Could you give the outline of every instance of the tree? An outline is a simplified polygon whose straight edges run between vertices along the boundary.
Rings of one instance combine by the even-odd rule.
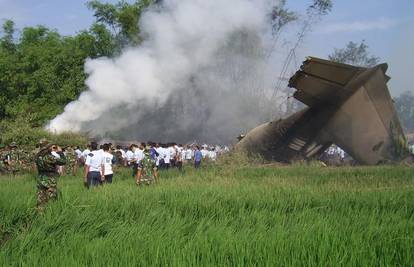
[[[128,3],[125,1],[121,1],[115,4],[103,3],[98,0],[92,0],[87,3],[88,8],[94,11],[94,15],[96,19],[96,23],[108,27],[117,43],[118,48],[120,49],[127,45],[137,45],[142,41],[142,37],[140,34],[139,21],[143,10],[156,1],[152,0],[138,0],[133,3]]]
[[[51,119],[61,112],[66,104],[78,98],[81,92],[86,89],[85,82],[86,76],[84,72],[84,65],[86,58],[94,58],[102,56],[109,56],[113,54],[114,45],[109,32],[101,25],[93,24],[90,30],[81,32],[75,36],[63,37],[56,31],[47,28],[43,26],[25,28],[21,31],[20,38],[13,43],[14,47],[11,51],[0,46],[0,120],[14,121],[21,116],[31,115],[28,121],[31,127],[43,126],[45,122]],[[1,38],[9,41],[13,31],[7,31],[7,38]]]
[[[414,95],[411,91],[407,91],[405,92],[404,92],[398,97],[394,99],[394,105],[403,127],[406,131],[410,132],[414,132]]]
[[[294,12],[289,10],[290,9],[285,8],[286,2],[286,0],[282,0],[279,4],[274,7],[273,8],[271,13],[272,33],[276,37],[284,27],[290,23],[297,20],[298,19],[298,15]]]
[[[3,36],[0,41],[0,45],[2,49],[9,50],[13,50],[15,46],[14,45],[14,32],[15,34],[14,22],[11,20],[6,20],[2,26],[3,34]]]
[[[367,46],[363,40],[360,44],[350,41],[345,48],[339,49],[335,48],[333,53],[328,56],[329,60],[341,63],[353,65],[363,67],[373,67],[379,63],[380,58],[370,55],[368,51],[368,44]]]

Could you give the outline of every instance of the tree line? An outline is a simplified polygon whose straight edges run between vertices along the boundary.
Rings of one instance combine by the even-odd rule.
[[[141,33],[138,22],[143,11],[150,5],[159,4],[161,0],[140,0],[130,3],[123,1],[113,4],[104,3],[97,0],[87,2],[87,8],[93,11],[95,21],[89,28],[70,36],[63,36],[56,30],[43,26],[25,27],[19,31],[12,20],[4,20],[0,37],[0,143],[6,144],[11,141],[30,142],[46,134],[42,129],[46,122],[50,120],[63,111],[66,104],[77,99],[82,92],[86,90],[85,83],[84,63],[87,58],[112,57],[120,54],[123,48],[140,44],[145,37]],[[335,51],[333,60],[351,63],[348,59],[353,57],[357,59],[359,64],[375,64],[378,58],[367,55],[367,45],[363,44],[350,43],[345,49]],[[279,36],[282,29],[299,18],[297,14],[286,8],[286,1],[280,1],[270,15],[275,37]],[[404,127],[410,131],[414,131],[414,110],[410,107],[414,100],[412,93],[408,92],[396,100],[397,109],[400,113]],[[304,32],[314,17],[325,15],[331,10],[333,3],[329,0],[313,0],[308,8],[309,21],[304,23]]]
[[[143,0],[130,3],[122,1],[116,4],[106,4],[95,0],[87,2],[87,7],[94,12],[95,21],[89,28],[71,36],[63,36],[57,31],[44,26],[26,27],[19,31],[15,28],[15,23],[11,20],[4,21],[0,37],[0,143],[7,143],[13,140],[23,143],[34,141],[39,136],[48,135],[40,129],[50,120],[63,111],[65,105],[78,98],[82,91],[86,90],[84,68],[85,60],[89,58],[110,57],[120,53],[123,47],[130,45],[137,45],[142,40],[138,22],[143,10],[155,1],[151,0]]]

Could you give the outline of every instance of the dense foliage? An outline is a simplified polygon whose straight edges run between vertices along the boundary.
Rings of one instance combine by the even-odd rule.
[[[102,4],[97,1],[92,1],[87,4],[94,12],[96,21],[88,30],[84,30],[73,36],[62,36],[56,30],[52,30],[42,26],[26,27],[17,35],[13,20],[5,20],[0,37],[0,143],[7,143],[11,140],[21,143],[29,142],[38,137],[47,134],[41,129],[47,121],[63,111],[66,104],[76,99],[85,88],[85,81],[84,64],[87,59],[105,56],[112,56],[129,44],[136,44],[140,41],[138,21],[141,11],[153,1],[140,1],[130,4],[123,1],[116,5]]]

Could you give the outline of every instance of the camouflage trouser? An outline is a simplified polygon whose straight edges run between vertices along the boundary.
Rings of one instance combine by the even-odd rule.
[[[57,199],[58,194],[57,187],[56,179],[54,177],[50,177],[42,175],[39,175],[37,179],[37,208],[41,210],[43,210],[46,204],[50,199],[54,200]]]
[[[71,159],[72,160],[68,160],[66,165],[64,167],[66,176],[67,175],[75,175],[75,173],[76,161]]]

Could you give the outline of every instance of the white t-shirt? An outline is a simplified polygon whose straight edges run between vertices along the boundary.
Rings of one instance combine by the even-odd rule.
[[[216,161],[217,157],[217,153],[214,151],[209,151],[208,157],[213,161]]]
[[[119,149],[119,150],[121,153],[122,158],[125,159],[126,157],[126,153],[123,149]]]
[[[82,151],[78,149],[75,150],[75,151],[77,159],[81,158],[82,154]]]
[[[176,155],[176,149],[175,148],[171,146],[171,147],[168,148],[170,155],[170,159],[173,159]]]
[[[164,160],[165,163],[168,164],[170,163],[171,155],[170,150],[167,148],[163,148],[162,151],[163,156]]]
[[[134,152],[133,152],[130,150],[129,149],[126,153],[126,157],[127,161],[129,161],[133,160],[134,156]]]
[[[205,159],[208,154],[210,152],[206,149],[202,149],[201,151],[203,159],[204,157]]]
[[[191,160],[193,155],[193,151],[190,149],[186,149],[185,152],[185,159],[187,160]]]
[[[136,163],[139,163],[144,157],[144,155],[143,150],[142,150],[138,148],[135,150],[134,157],[135,161],[136,159]]]
[[[89,149],[85,149],[82,153],[82,157],[85,159],[86,159],[88,155],[91,151]]]
[[[104,163],[104,154],[97,150],[95,150],[88,154],[86,158],[85,165],[88,165],[89,167],[89,172],[96,171],[101,171],[101,167]]]
[[[338,154],[340,155],[341,159],[344,159],[345,157],[345,151],[338,147]]]
[[[104,174],[107,175],[113,174],[112,165],[113,157],[115,157],[111,154],[107,152],[104,152],[104,166],[105,170]]]
[[[162,152],[162,148],[160,147],[159,147],[155,148],[155,149],[158,154],[158,156],[156,158],[156,166],[159,166],[160,159],[164,158],[163,157]]]
[[[56,151],[52,151],[51,154],[56,158],[60,158],[60,156]]]

